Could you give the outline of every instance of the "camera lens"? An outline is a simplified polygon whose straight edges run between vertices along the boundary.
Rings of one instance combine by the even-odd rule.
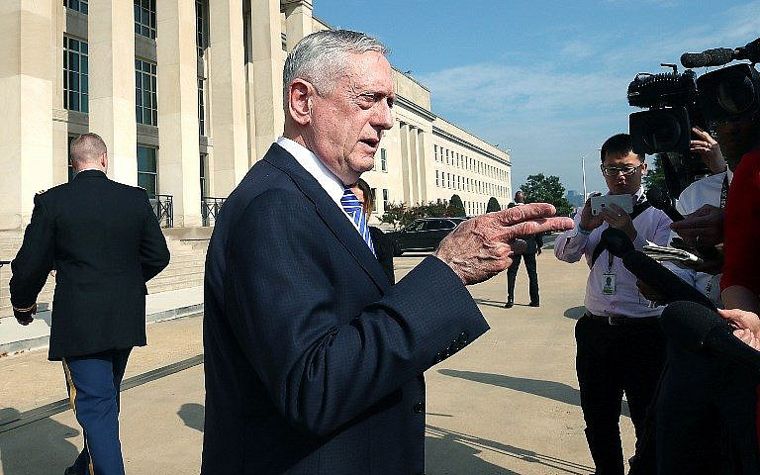
[[[740,114],[745,112],[753,105],[755,97],[755,91],[753,83],[749,77],[743,75],[741,76],[733,76],[718,85],[716,93],[718,105],[725,111],[730,114]]]
[[[678,145],[682,133],[682,129],[676,117],[666,113],[663,113],[652,116],[646,126],[646,132],[643,137],[644,143],[653,150],[669,150],[673,149]]]

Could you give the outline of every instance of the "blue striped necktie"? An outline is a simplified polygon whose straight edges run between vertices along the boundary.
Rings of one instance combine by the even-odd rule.
[[[345,188],[342,196],[340,202],[343,209],[352,220],[357,227],[359,232],[373,254],[375,253],[370,233],[369,227],[367,223],[367,217],[363,209],[362,204],[351,190],[350,188]]]

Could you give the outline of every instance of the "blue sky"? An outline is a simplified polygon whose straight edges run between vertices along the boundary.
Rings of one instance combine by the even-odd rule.
[[[628,130],[628,115],[636,110],[627,105],[626,88],[637,72],[661,72],[660,62],[677,63],[682,52],[743,45],[760,36],[760,1],[614,0],[540,1],[474,0],[314,0],[314,14],[334,27],[364,31],[382,40],[391,50],[390,59],[394,66],[410,73],[432,91],[432,111],[511,153],[513,168],[513,188],[518,188],[529,174],[542,173],[559,176],[567,189],[582,190],[581,157],[585,155],[589,191],[605,188],[598,168],[600,144],[611,135]]]

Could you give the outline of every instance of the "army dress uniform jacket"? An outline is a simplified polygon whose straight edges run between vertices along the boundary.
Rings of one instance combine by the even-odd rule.
[[[145,324],[145,307],[146,283],[168,265],[169,255],[165,240],[148,200],[145,190],[112,181],[100,170],[85,170],[78,173],[71,182],[57,186],[35,196],[32,219],[25,232],[23,244],[12,264],[13,275],[10,282],[11,302],[16,308],[25,308],[34,304],[51,270],[56,269],[56,285],[53,303],[49,355],[51,361],[66,357],[89,355],[112,349],[122,349],[146,345]]]

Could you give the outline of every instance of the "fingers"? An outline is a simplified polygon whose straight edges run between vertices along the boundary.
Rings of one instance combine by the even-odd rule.
[[[565,217],[550,217],[550,218],[530,220],[526,221],[506,227],[503,232],[496,235],[493,239],[504,242],[509,242],[517,238],[545,232],[555,232],[568,230],[574,228],[574,223],[572,219]]]
[[[557,212],[553,205],[546,203],[534,203],[515,207],[486,215],[490,218],[498,220],[503,225],[511,225],[533,219],[547,218],[552,216]]]
[[[726,309],[719,309],[718,314],[723,318],[735,325],[739,329],[746,329],[751,328],[751,324],[758,319],[758,316],[754,313],[736,309],[724,310]]]

